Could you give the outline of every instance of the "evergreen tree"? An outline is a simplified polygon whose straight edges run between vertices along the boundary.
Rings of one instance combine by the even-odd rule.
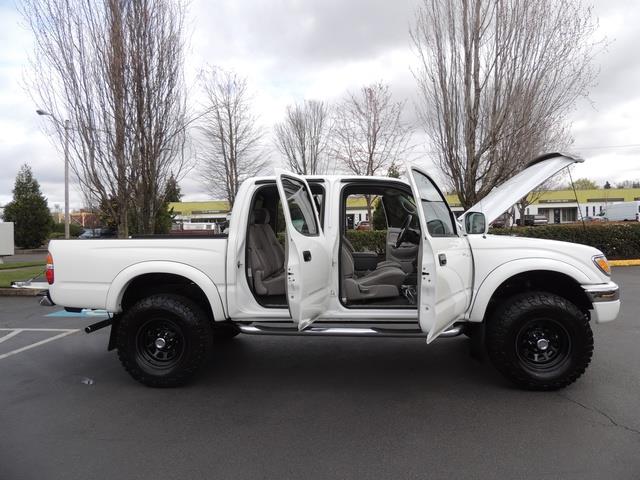
[[[394,163],[389,167],[388,171],[387,176],[393,178],[400,178],[401,174],[400,170],[397,165]]]
[[[53,221],[47,204],[47,200],[41,193],[39,184],[33,176],[32,170],[28,165],[24,164],[17,175],[13,192],[13,200],[5,206],[4,215],[4,220],[8,222],[14,222],[14,239],[16,246],[24,248],[36,248],[41,246],[47,238],[53,226]]]
[[[168,233],[171,229],[172,221],[174,217],[173,208],[169,208],[169,202],[180,202],[182,195],[178,182],[173,175],[167,181],[165,193],[165,204],[164,208],[159,210],[156,217],[155,226],[155,233]]]
[[[373,230],[386,230],[387,228],[386,218],[384,212],[384,208],[382,204],[382,200],[379,196],[375,203],[375,209],[372,215],[372,222]]]

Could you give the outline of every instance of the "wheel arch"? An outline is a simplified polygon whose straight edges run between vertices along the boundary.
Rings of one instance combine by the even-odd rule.
[[[524,259],[506,263],[495,269],[486,277],[479,287],[473,301],[469,316],[470,322],[480,322],[487,318],[501,297],[505,298],[523,292],[535,290],[542,291],[559,295],[570,300],[583,310],[588,310],[592,308],[591,301],[580,285],[589,282],[589,278],[582,272],[572,265],[557,260],[539,259]],[[536,269],[531,269],[532,261],[536,263]]]
[[[178,286],[179,290],[171,290],[170,293],[185,293],[190,298],[200,303],[204,303],[203,307],[211,316],[213,320],[222,321],[227,317],[218,287],[208,276],[201,271],[191,266],[177,262],[159,261],[151,261],[134,264],[121,271],[111,283],[107,296],[106,309],[111,312],[119,313],[134,300],[153,293],[169,292],[168,288]]]

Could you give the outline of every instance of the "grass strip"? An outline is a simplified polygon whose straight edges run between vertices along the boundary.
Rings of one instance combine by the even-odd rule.
[[[32,262],[22,262],[8,263],[0,264],[0,271],[4,270],[20,268],[31,267],[42,267],[44,270],[45,263],[42,261],[36,261]]]
[[[12,281],[23,281],[28,280],[36,276],[42,275],[44,272],[44,266],[39,266],[37,267],[32,267],[22,268],[15,270],[4,271],[0,271],[0,287],[10,287]]]

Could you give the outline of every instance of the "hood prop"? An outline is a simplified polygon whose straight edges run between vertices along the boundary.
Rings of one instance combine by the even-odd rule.
[[[586,231],[586,226],[585,222],[584,217],[582,214],[581,207],[578,198],[577,193],[574,182],[573,181],[571,173],[571,166],[568,166],[567,169],[574,194],[578,211],[584,230]]]

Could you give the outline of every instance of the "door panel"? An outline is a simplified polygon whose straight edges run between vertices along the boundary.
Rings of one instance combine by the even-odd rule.
[[[454,322],[462,318],[471,301],[472,277],[473,272],[471,250],[466,237],[459,236],[455,220],[442,194],[430,177],[414,167],[407,167],[414,195],[421,229],[421,238],[420,273],[418,277],[419,311],[418,315],[421,329],[428,334],[426,342],[430,342]]]
[[[438,322],[441,326],[441,331],[433,332],[433,338],[453,322],[463,315],[470,303],[471,299],[472,271],[472,259],[469,245],[465,237],[432,237],[431,241],[436,260],[437,289],[436,300],[436,314],[439,318]],[[442,259],[446,262],[443,266]]]
[[[294,323],[302,330],[312,323],[326,308],[329,296],[331,262],[326,243],[310,188],[303,177],[276,169],[276,179],[286,224],[286,266],[287,280],[286,285],[288,306]]]

